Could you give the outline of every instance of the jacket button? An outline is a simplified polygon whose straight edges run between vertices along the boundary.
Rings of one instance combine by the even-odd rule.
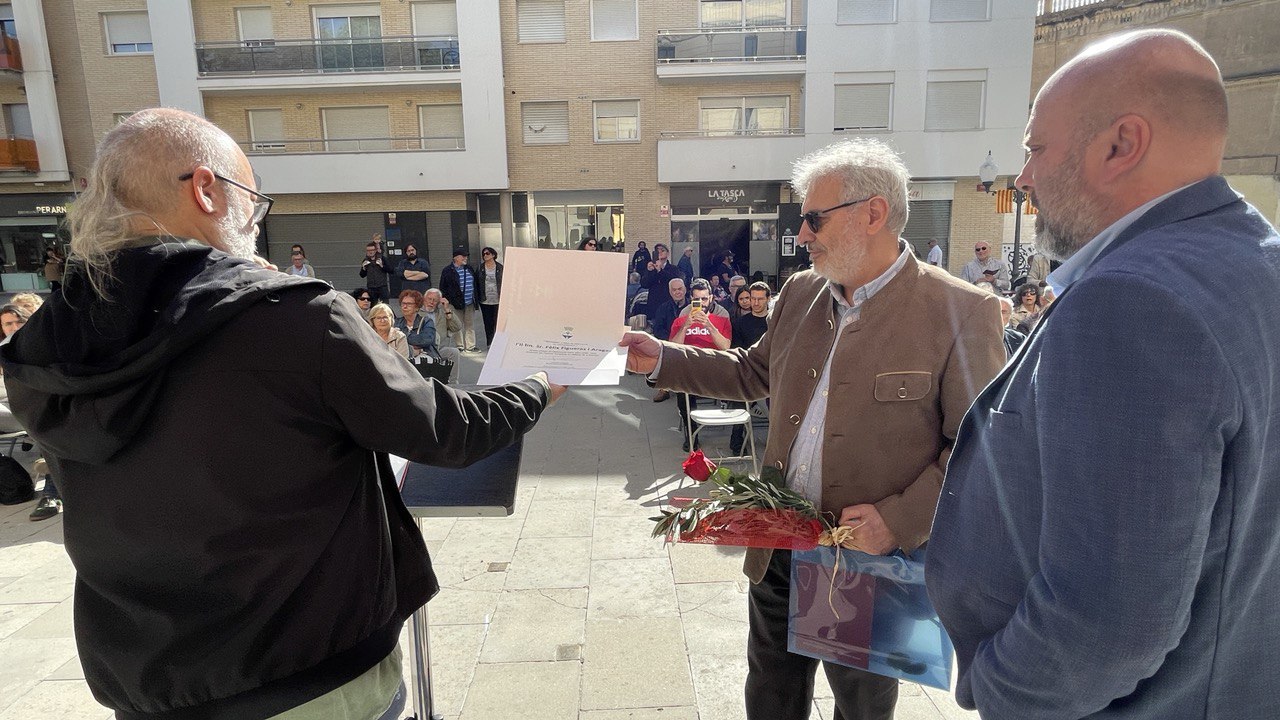
[[[810,369],[808,372],[810,378],[816,378],[818,374],[816,370],[817,369]]]
[[[780,460],[776,461],[775,462],[775,466],[778,470],[782,470],[783,468],[783,462]]]
[[[794,425],[798,425],[801,419],[800,416],[794,414],[789,417],[789,419]]]
[[[829,329],[834,329],[835,325],[833,320],[829,318],[828,323]]]

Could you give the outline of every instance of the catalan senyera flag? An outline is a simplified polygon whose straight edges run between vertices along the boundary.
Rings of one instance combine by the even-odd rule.
[[[1000,214],[1011,214],[1015,212],[1015,208],[1013,195],[1014,191],[1012,188],[996,190],[996,212]],[[1027,201],[1023,207],[1023,213],[1032,215],[1037,214],[1037,210],[1028,197]]]

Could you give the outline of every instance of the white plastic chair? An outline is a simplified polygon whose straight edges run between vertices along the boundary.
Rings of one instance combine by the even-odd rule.
[[[750,448],[749,454],[707,457],[714,462],[730,461],[751,459],[753,472],[758,474],[759,470],[755,450],[753,420],[750,410],[743,408],[723,408],[697,409],[690,399],[690,394],[684,393],[687,420],[686,429],[690,449],[697,447],[697,436],[705,427],[732,427],[738,425],[744,426],[745,437],[743,448]]]

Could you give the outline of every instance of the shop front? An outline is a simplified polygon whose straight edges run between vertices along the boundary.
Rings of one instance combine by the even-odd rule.
[[[626,240],[623,192],[620,188],[595,190],[553,191],[534,191],[532,197],[536,221],[535,238],[538,247],[556,249],[575,249],[583,238],[592,237],[599,239],[603,249],[610,250]]]
[[[693,247],[697,275],[704,276],[710,274],[710,268],[727,252],[732,253],[738,271],[748,277],[758,272],[769,282],[775,283],[778,272],[778,213],[781,183],[745,183],[741,184],[711,184],[692,186],[675,186],[670,188],[671,218],[671,252],[674,259],[681,257],[685,247]]]
[[[76,196],[69,194],[48,193],[44,194],[0,194],[0,289],[6,292],[48,289],[49,285],[44,278],[44,265],[46,250],[57,247],[65,256],[69,238],[63,226],[67,208]]]

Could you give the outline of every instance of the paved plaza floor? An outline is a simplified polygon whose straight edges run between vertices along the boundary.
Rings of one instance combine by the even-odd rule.
[[[429,520],[424,533],[443,589],[429,605],[436,711],[453,720],[736,720],[744,717],[742,690],[746,670],[747,582],[740,572],[742,550],[692,545],[665,546],[650,537],[651,517],[680,483],[681,444],[674,401],[656,404],[641,379],[628,376],[620,387],[571,390],[526,439],[516,509],[509,518]],[[73,569],[62,546],[62,518],[33,524],[26,517],[34,503],[0,508],[0,720],[44,718],[103,720],[111,713],[94,701],[84,682],[72,634]],[[945,720],[978,717],[957,707],[948,693],[904,683],[896,717],[905,720]],[[813,718],[832,718],[831,694],[820,671]],[[464,356],[463,382],[475,381],[481,356]],[[727,431],[717,438],[708,431],[708,444],[727,444]]]

